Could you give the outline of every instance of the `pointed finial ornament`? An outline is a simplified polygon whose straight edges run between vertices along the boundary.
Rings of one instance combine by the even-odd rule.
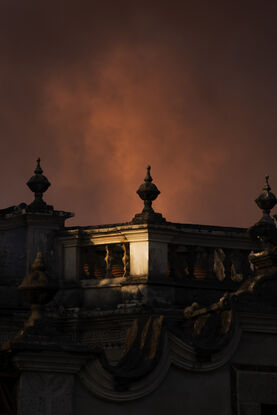
[[[276,242],[277,235],[276,231],[276,227],[273,219],[270,214],[271,209],[277,204],[277,200],[275,194],[271,193],[271,188],[269,184],[269,177],[268,174],[265,178],[265,183],[263,187],[262,192],[255,201],[257,205],[263,212],[261,219],[251,227],[248,230],[250,237],[254,240],[260,240],[265,247],[271,246],[271,244]]]
[[[265,176],[265,184],[262,192],[255,201],[258,206],[263,212],[264,214],[269,216],[271,209],[276,205],[277,201],[276,196],[271,192],[271,188],[269,184],[269,175]]]
[[[34,172],[36,174],[42,174],[43,172],[43,171],[40,165],[40,161],[41,161],[40,157],[38,157],[37,162],[37,166]]]
[[[147,167],[147,171],[144,181],[146,182],[150,182],[150,184],[153,180],[150,173],[151,167],[149,164]]]
[[[137,193],[144,202],[144,207],[141,213],[136,215],[135,216],[132,221],[134,223],[164,223],[165,220],[160,213],[155,213],[152,207],[152,202],[157,198],[160,193],[156,185],[152,182],[153,180],[150,173],[151,167],[152,166],[148,165],[146,175],[144,181],[141,185],[137,191]]]
[[[43,199],[43,193],[48,189],[51,184],[46,177],[42,174],[44,172],[43,171],[40,165],[40,158],[38,158],[37,161],[37,165],[35,170],[34,171],[35,175],[32,176],[27,183],[27,184],[30,189],[35,195],[35,200],[29,205],[29,209],[32,211],[48,211],[53,210],[52,206],[47,205]]]

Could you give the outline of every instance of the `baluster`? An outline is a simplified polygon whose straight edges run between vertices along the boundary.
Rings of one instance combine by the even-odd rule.
[[[224,280],[226,276],[225,269],[224,261],[226,256],[222,248],[215,248],[214,251],[214,263],[213,270],[216,277],[219,281],[223,281]]]
[[[243,279],[242,259],[242,255],[241,251],[234,249],[231,252],[230,258],[231,260],[231,269],[230,267],[231,280],[235,282],[241,282]]]
[[[209,266],[208,259],[208,253],[206,248],[201,247],[197,247],[195,251],[195,258],[194,262],[193,269],[194,278],[201,280],[206,278],[208,275],[208,270]]]
[[[126,244],[122,244],[121,246],[123,251],[122,261],[123,265],[123,277],[126,277],[129,265],[129,256],[127,250],[127,246]]]
[[[106,268],[106,272],[105,276],[106,278],[110,278],[112,277],[111,266],[112,259],[111,248],[109,245],[106,245],[106,253],[105,258]]]

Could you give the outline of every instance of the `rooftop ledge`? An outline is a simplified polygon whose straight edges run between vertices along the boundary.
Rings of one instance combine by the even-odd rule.
[[[74,235],[80,233],[86,234],[97,233],[106,233],[122,231],[137,230],[141,230],[145,229],[150,230],[158,230],[166,232],[171,230],[176,231],[188,231],[196,233],[227,233],[242,234],[242,235],[247,233],[247,228],[238,227],[216,226],[209,225],[191,224],[185,223],[165,222],[162,224],[150,224],[146,223],[138,224],[134,224],[131,222],[124,222],[122,223],[108,224],[88,226],[79,226],[65,227],[63,232],[68,235],[69,234]]]

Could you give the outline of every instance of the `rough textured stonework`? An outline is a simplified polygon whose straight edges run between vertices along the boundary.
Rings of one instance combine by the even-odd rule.
[[[277,201],[269,186],[268,179],[256,203],[262,211],[262,218],[248,229],[167,222],[162,216],[154,211],[152,204],[159,194],[148,169],[144,184],[137,191],[144,202],[144,209],[130,222],[99,226],[77,227],[65,227],[65,220],[73,214],[55,210],[43,200],[43,193],[51,183],[43,176],[39,159],[35,174],[28,183],[35,196],[34,202],[0,210],[0,302],[1,324],[0,384],[4,409],[13,415],[17,395],[17,414],[22,415],[50,415],[54,414],[83,415],[94,413],[98,415],[179,414],[202,415],[207,412],[216,415],[260,414],[262,405],[276,405],[277,385],[275,373],[277,340],[277,230],[270,211]]]

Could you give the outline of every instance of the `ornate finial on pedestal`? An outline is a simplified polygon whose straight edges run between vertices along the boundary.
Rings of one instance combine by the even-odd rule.
[[[260,240],[263,244],[267,245],[276,233],[276,227],[273,219],[270,215],[271,209],[276,205],[277,201],[276,196],[271,192],[271,188],[269,184],[269,176],[266,176],[266,182],[263,188],[262,192],[255,201],[258,206],[263,212],[263,216],[256,224],[249,228],[249,232],[252,239],[256,240]]]
[[[276,196],[271,192],[271,188],[269,184],[269,176],[266,176],[266,182],[263,188],[263,191],[255,201],[258,206],[263,212],[262,218],[256,223],[248,229],[249,234],[252,240],[260,242],[262,246],[263,251],[256,254],[251,254],[249,257],[250,261],[259,269],[263,269],[271,265],[276,263],[277,231],[274,221],[270,214],[271,209],[276,205],[277,201]]]
[[[43,174],[42,175],[43,171],[40,165],[40,158],[38,158],[37,161],[37,166],[34,172],[36,174],[31,177],[27,183],[27,184],[31,191],[35,193],[35,200],[29,205],[29,209],[32,211],[46,211],[53,210],[53,207],[46,204],[43,200],[43,193],[48,189],[51,184],[46,177]]]
[[[160,213],[155,213],[152,207],[152,202],[157,198],[160,193],[156,185],[152,183],[153,180],[150,173],[151,166],[147,166],[147,172],[145,177],[144,182],[137,191],[137,193],[144,202],[144,208],[140,214],[136,214],[132,221],[134,223],[164,223],[165,220]]]
[[[151,167],[149,164],[147,167],[147,171],[144,181],[147,182],[152,182],[153,180],[150,173]]]
[[[40,161],[41,161],[40,158],[40,156],[37,160],[37,166],[34,172],[36,173],[34,174],[42,174],[43,172],[42,168],[41,170]]]
[[[276,196],[271,192],[271,188],[269,184],[269,178],[268,174],[265,178],[266,182],[263,188],[263,191],[255,201],[258,206],[263,212],[266,220],[270,219],[272,221],[270,214],[271,209],[276,205],[277,201]]]
[[[29,304],[31,308],[31,314],[29,318],[25,323],[25,327],[29,327],[34,325],[36,321],[40,320],[42,317],[43,306],[49,302],[54,296],[58,289],[55,284],[51,281],[45,272],[45,267],[43,259],[41,252],[38,252],[32,266],[32,271],[24,278],[22,282],[18,287],[18,289],[22,294],[24,298],[25,302]]]
[[[31,313],[27,320],[24,323],[24,328],[20,329],[16,336],[6,342],[2,346],[2,350],[6,351],[11,350],[11,346],[22,340],[27,333],[33,330],[41,324],[43,324],[43,327],[47,326],[43,320],[44,316],[44,306],[49,302],[50,302],[58,290],[58,286],[51,280],[45,272],[45,267],[41,251],[38,252],[31,268],[31,272],[26,276],[17,288],[23,296],[25,302],[30,305]]]
[[[152,201],[153,201],[157,198],[160,193],[160,192],[156,186],[156,185],[152,183],[153,180],[150,174],[151,166],[147,166],[147,172],[144,181],[145,183],[142,184],[137,191],[138,196],[144,201],[144,207],[143,212],[154,212],[153,208],[152,207]]]

